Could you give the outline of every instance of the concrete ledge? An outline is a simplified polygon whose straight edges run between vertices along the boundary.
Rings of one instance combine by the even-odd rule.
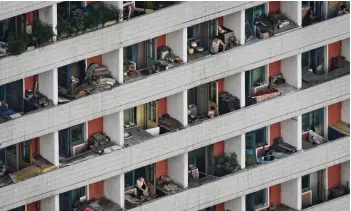
[[[6,57],[0,60],[0,84],[3,84],[47,71],[65,65],[84,59],[102,54],[165,34],[199,23],[233,13],[264,3],[263,1],[253,2],[242,1],[240,2],[225,2],[203,2],[200,4],[197,2],[185,2],[142,16],[108,27],[87,33],[65,40],[60,41],[42,48],[41,48],[15,56]]]
[[[336,41],[345,39],[349,37],[350,26],[349,15],[345,15],[304,28],[302,28],[255,43],[227,51],[224,53],[212,56],[177,67],[161,73],[152,75],[144,79],[123,85],[112,90],[88,96],[71,102],[66,104],[32,113],[11,121],[0,124],[0,148],[34,138],[91,120],[146,103],[155,100],[172,95],[211,81],[274,62]],[[35,120],[36,124],[31,123]]]
[[[39,9],[47,7],[58,3],[62,1],[1,1],[0,4],[0,20],[2,20],[33,11]]]
[[[350,195],[346,195],[332,200],[330,201],[325,202],[303,210],[306,211],[350,211]]]
[[[350,88],[350,79],[349,75],[338,79],[287,95],[275,98],[271,100],[241,109],[174,133],[167,134],[153,138],[141,144],[136,145],[70,166],[58,169],[48,173],[35,177],[23,182],[4,187],[0,189],[0,207],[5,210],[36,201],[76,188],[103,180],[127,172],[131,170],[169,158],[211,144],[254,130],[258,128],[288,119],[302,114],[349,98]],[[345,143],[337,141],[326,145],[322,145],[320,149],[324,149],[333,146],[333,150],[329,151],[318,151],[319,147],[314,149],[326,156],[322,158],[319,156],[306,158],[305,162],[299,161],[297,169],[299,169],[306,165],[311,161],[311,165],[306,169],[313,169],[315,166],[330,162],[349,155],[349,148],[339,143]],[[223,196],[223,202],[230,199]],[[288,172],[294,171],[291,165]],[[284,181],[275,180],[280,183]],[[233,198],[238,197],[233,194]],[[347,145],[349,141],[347,137]],[[284,174],[284,170],[280,175]]]
[[[156,200],[133,209],[130,211],[148,211],[152,210],[156,211],[191,210],[199,210],[211,206],[249,194],[296,178],[331,166],[349,160],[349,154],[350,138],[348,137],[327,144],[319,146],[310,150],[295,154],[272,163],[260,166],[250,169],[243,170],[235,174],[229,175],[216,181],[206,184],[196,188],[188,189],[182,192]],[[337,205],[334,203],[328,208],[336,208],[343,207],[346,205]],[[335,211],[340,209],[328,209]],[[322,209],[316,209],[319,211]]]

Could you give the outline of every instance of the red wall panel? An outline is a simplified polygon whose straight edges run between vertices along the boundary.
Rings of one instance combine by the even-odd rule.
[[[33,90],[34,92],[34,83],[37,82],[38,82],[38,76],[36,75],[34,76],[30,76],[25,78],[24,80],[24,84],[25,90]]]
[[[277,205],[281,203],[281,184],[280,184],[270,187],[269,191],[270,197],[270,206],[272,206]]]
[[[216,207],[216,211],[225,211],[224,203],[220,203],[222,204],[217,204]]]
[[[219,17],[218,20],[218,25],[221,27],[225,26],[224,25],[224,18],[223,17]]]
[[[281,136],[281,123],[279,122],[271,125],[270,126],[270,140],[269,145],[273,144],[273,140],[276,138]]]
[[[92,120],[88,122],[88,138],[93,134],[99,132],[103,132],[103,117],[102,117],[100,118],[99,118]]]
[[[269,64],[269,76],[278,75],[276,74],[281,73],[281,62],[280,60]]]
[[[168,162],[167,160],[163,160],[156,163],[156,176],[157,180],[160,176],[167,176],[168,174]]]
[[[92,57],[87,59],[87,66],[88,68],[90,64],[95,63],[101,65],[102,63],[102,55],[97,55],[99,56]]]
[[[218,81],[217,79],[218,85],[218,93],[222,92],[223,90],[224,92],[224,79],[219,79]]]
[[[166,113],[167,113],[167,98],[163,98],[159,99],[158,103],[158,107],[159,117]]]
[[[92,183],[94,184],[89,184],[89,200],[98,199],[104,196],[104,181],[99,181],[101,182]]]
[[[328,106],[328,125],[331,125],[339,121],[341,121],[341,112],[342,102],[339,102]]]
[[[213,145],[213,149],[214,153],[213,151],[213,156],[219,156],[224,155],[224,146],[225,148],[224,143],[224,141],[221,141],[216,143]]]
[[[270,1],[269,4],[269,12],[279,12],[280,10],[280,1]]]
[[[328,59],[329,69],[331,65],[331,61],[332,57],[341,56],[342,50],[342,41],[339,41],[332,43],[328,45]]]
[[[26,211],[40,211],[40,201],[37,201],[26,205]]]
[[[157,38],[157,48],[158,48],[167,44],[166,41],[167,43],[166,39],[167,41],[167,35],[165,34],[166,35],[162,35],[158,37]]]
[[[341,165],[339,164],[332,166],[328,168],[328,189],[331,188],[332,188],[340,184],[341,184]]]

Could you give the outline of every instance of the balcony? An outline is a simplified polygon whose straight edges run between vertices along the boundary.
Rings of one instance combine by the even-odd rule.
[[[93,158],[64,168],[60,168],[47,174],[35,177],[30,180],[22,182],[11,188],[19,188],[23,185],[29,185],[30,187],[24,195],[18,198],[21,201],[35,193],[34,189],[39,187],[38,183],[46,181],[55,182],[49,187],[45,185],[45,197],[61,192],[63,182],[73,188],[75,183],[80,183],[86,181],[85,177],[78,175],[84,174],[100,180],[150,164],[191,150],[193,146],[202,147],[211,143],[215,143],[219,140],[227,139],[262,127],[262,126],[286,119],[292,118],[297,115],[319,108],[314,105],[321,107],[349,98],[349,75],[344,77],[304,90],[299,91],[292,94],[275,98],[262,103],[238,110],[209,120],[197,125],[181,130],[152,138],[130,147],[123,148],[115,152],[109,153],[101,157]],[[74,180],[67,181],[60,176],[74,173]],[[1,198],[8,195],[7,186],[1,189]],[[320,93],[331,93],[324,98],[320,98]],[[270,108],[264,113],[261,112],[265,107]],[[220,134],[215,128],[221,127]],[[325,145],[335,143],[331,142],[320,146],[321,148]],[[135,155],[133,158],[125,155],[131,155]],[[301,99],[309,99],[305,101],[301,101]],[[296,102],[306,102],[303,104]]]
[[[110,52],[160,35],[178,30],[188,26],[193,25],[205,19],[212,19],[214,14],[218,17],[236,12],[242,9],[256,4],[256,2],[230,2],[232,3],[225,2],[211,6],[211,2],[201,5],[190,2],[185,2],[139,17],[108,27],[82,34],[73,38],[56,42],[43,48],[24,53],[18,57],[7,57],[0,60],[1,72],[8,75],[1,79],[1,84],[32,75],[51,70],[70,63],[77,62],[82,59]],[[174,13],[167,22],[164,17]],[[18,70],[18,72],[8,71],[8,66],[13,70]],[[143,27],[134,28],[136,23]],[[184,18],[181,19],[177,18],[180,16]],[[150,26],[157,26],[157,29]],[[218,10],[223,11],[218,13]]]
[[[52,126],[62,129],[97,117],[97,113],[100,115],[107,115],[142,103],[141,95],[152,100],[161,97],[176,93],[184,89],[201,83],[213,81],[214,79],[224,77],[218,74],[231,75],[238,72],[243,71],[242,67],[245,67],[253,62],[263,62],[273,58],[292,55],[302,51],[302,47],[313,41],[306,39],[299,39],[295,42],[299,30],[287,33],[282,36],[277,36],[249,45],[230,50],[223,54],[214,56],[205,60],[186,64],[165,72],[147,77],[146,79],[123,85],[118,88],[98,94],[92,95],[85,98],[76,100],[76,102],[49,109],[33,115],[27,119],[39,119],[43,124],[35,127],[27,125],[29,120],[21,118],[10,124],[16,125],[16,129],[17,133],[11,133],[14,135],[6,135],[6,141],[12,142],[16,140],[23,139],[15,134],[22,134],[26,134],[26,139],[38,134],[42,135],[45,133],[54,131]],[[302,29],[309,37],[314,36],[313,42],[316,41],[317,45],[323,45],[333,41],[324,39],[320,40],[316,34],[321,35],[327,31],[318,31],[319,28],[323,28],[323,24],[329,23],[329,21],[336,21],[336,23],[327,25],[332,27],[342,20],[348,22],[347,16],[339,17],[308,27]],[[296,44],[286,49],[282,49],[277,44],[283,37],[288,36]],[[245,54],[254,49],[271,49],[274,55],[267,51],[256,54],[250,61],[245,58]],[[346,31],[347,27],[336,27],[335,30],[341,30],[346,32],[340,32],[338,40],[343,36],[348,36]],[[150,89],[149,83],[153,83],[154,80],[158,81],[157,86],[168,88],[166,93],[163,88],[154,87]],[[233,58],[237,58],[235,62],[226,63],[227,58]],[[5,130],[10,126],[5,123],[0,126]],[[55,116],[62,117],[59,123]],[[205,66],[201,66],[204,61],[208,61]],[[175,84],[174,82],[177,77],[181,77]],[[329,37],[330,32],[324,35]],[[68,109],[71,112],[62,112]],[[202,71],[196,71],[199,67]],[[124,96],[128,93],[128,99]],[[104,102],[102,105],[96,102]],[[90,110],[92,106],[96,110]],[[308,41],[304,44],[300,42]],[[111,101],[112,96],[115,100]],[[256,66],[263,66],[258,64]],[[217,68],[221,65],[221,68]],[[189,84],[195,84],[190,86]]]

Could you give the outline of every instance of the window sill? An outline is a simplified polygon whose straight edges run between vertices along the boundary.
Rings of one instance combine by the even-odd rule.
[[[73,147],[76,146],[87,143],[83,140],[81,141],[72,142],[71,146]]]
[[[265,203],[260,205],[255,206],[255,211],[258,211],[266,209],[269,207],[269,203]]]

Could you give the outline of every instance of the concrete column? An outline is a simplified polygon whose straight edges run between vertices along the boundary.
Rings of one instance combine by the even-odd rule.
[[[57,35],[57,28],[56,30],[57,22],[57,4],[55,4],[44,8],[42,8],[38,10],[39,19],[44,22],[52,25],[52,28],[55,35]]]
[[[341,183],[346,186],[348,182],[349,187],[350,185],[350,161],[346,161],[346,162],[341,163]]]
[[[167,110],[169,115],[174,118],[181,122],[184,126],[187,126],[188,122],[187,105],[187,91],[183,91],[183,92],[178,93],[171,96],[167,97]]]
[[[53,69],[39,74],[38,77],[38,81],[39,91],[53,101],[53,104],[56,105],[58,104],[58,71],[57,69]]]
[[[283,75],[283,76],[288,84],[298,89],[300,89],[302,85],[301,63],[301,54],[297,54],[299,55],[289,57],[285,59],[281,60],[281,71]]]
[[[328,46],[330,45],[325,45],[324,47],[323,45],[323,49],[324,63],[324,68],[325,66],[324,70],[327,72],[329,71],[329,67],[328,54]]]
[[[228,139],[224,141],[225,147],[224,146],[225,152],[226,153],[230,153],[235,152],[237,155],[238,164],[240,165],[241,169],[244,169],[245,167],[245,134],[241,134],[241,135]]]
[[[294,118],[285,120],[281,122],[281,135],[284,141],[285,142],[297,148],[297,150],[301,150],[302,148],[302,136],[301,138],[302,130],[302,117],[301,115]]]
[[[327,139],[328,139],[328,106],[325,106],[323,110],[323,132],[322,136]]]
[[[224,90],[235,96],[240,99],[240,106],[243,107],[245,106],[245,72],[241,72],[234,75],[229,76],[224,79]]]
[[[239,40],[241,45],[245,44],[245,10],[242,10],[235,13],[230,14],[223,17],[224,27],[225,27],[233,31],[235,36],[236,36],[237,40]]]
[[[350,124],[350,99],[349,99],[342,101],[341,112],[341,120],[346,123],[349,124]]]
[[[40,155],[51,163],[55,165],[57,168],[59,165],[59,137],[58,132],[54,132],[40,137]]]
[[[342,56],[344,56],[346,60],[350,62],[350,38],[346,38],[348,39],[342,40]]]
[[[110,137],[111,141],[120,146],[124,146],[124,132],[123,115],[123,111],[119,111],[121,112],[114,113],[103,117],[104,132],[105,134]]]
[[[168,159],[168,176],[170,176],[173,181],[174,181],[183,188],[187,188],[188,186],[188,153],[184,153],[184,154],[179,155]]]
[[[301,191],[302,193],[301,184],[301,177],[298,177],[298,178],[285,182],[281,184],[281,203],[290,207],[297,210],[301,210],[302,208],[302,204]]]
[[[245,197],[247,196],[242,196],[237,198],[236,198],[232,200],[228,201],[224,203],[224,208],[225,206],[224,210],[229,211],[246,211],[246,202]]]
[[[283,13],[289,18],[293,21],[299,26],[303,25],[302,24],[302,13],[301,15],[302,7],[302,2],[300,1],[281,1],[280,4],[280,9],[282,13]]]
[[[53,211],[58,211],[60,210],[59,203],[59,195],[54,195],[56,196],[50,196],[52,197],[45,198],[40,201],[40,210],[47,211],[45,210],[50,211],[48,210]]]
[[[172,32],[167,34],[167,46],[169,46],[175,54],[181,58],[184,63],[188,62],[187,61],[187,28],[184,28],[177,31]]]
[[[112,76],[118,83],[122,84],[123,82],[123,48],[121,48],[104,54],[102,56],[102,63],[107,66],[108,66],[109,71],[111,71]]]
[[[124,179],[124,174],[120,174],[122,175],[115,176],[104,180],[104,196],[106,197],[115,203],[119,204],[123,209],[124,207],[124,189],[125,181],[124,183],[125,177]]]

